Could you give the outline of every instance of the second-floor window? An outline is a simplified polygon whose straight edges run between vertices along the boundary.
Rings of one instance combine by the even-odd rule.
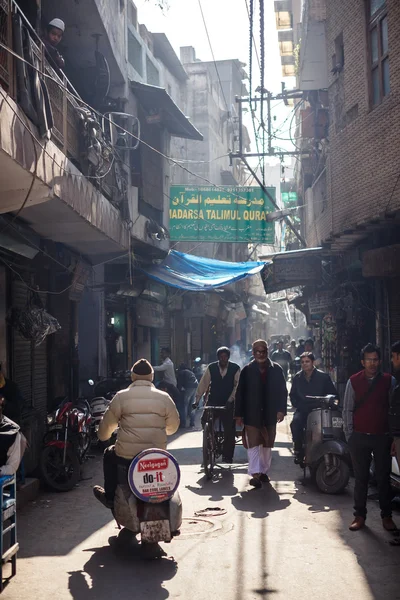
[[[389,47],[388,40],[388,21],[386,0],[369,0],[368,7],[368,27],[369,41],[370,63],[370,79],[371,101],[372,107],[377,106],[390,91]]]

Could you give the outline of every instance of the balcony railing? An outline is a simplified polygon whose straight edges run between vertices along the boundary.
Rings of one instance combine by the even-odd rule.
[[[47,75],[44,79],[48,92],[54,123],[51,133],[51,139],[62,151],[78,165],[80,161],[79,144],[79,117],[75,109],[79,103],[71,96],[78,94],[67,78],[62,73],[58,74],[52,67],[45,57],[45,48],[39,37],[14,0],[0,0],[0,41],[15,52],[17,52],[13,34],[13,20],[19,16],[29,39],[34,65],[38,71]],[[17,86],[16,70],[18,59],[12,56],[7,50],[0,48],[0,83],[16,101],[19,96]]]
[[[24,48],[22,58],[33,66],[39,74],[46,87],[52,114],[53,125],[51,129],[51,139],[63,152],[85,175],[90,177],[94,185],[116,206],[120,206],[126,197],[126,187],[121,169],[117,170],[117,160],[111,161],[113,153],[109,137],[98,122],[97,149],[100,139],[101,155],[97,157],[102,165],[99,171],[90,163],[87,146],[92,143],[83,132],[84,127],[82,113],[83,102],[67,77],[60,71],[56,71],[47,59],[44,45],[39,36],[14,0],[0,0],[0,42],[15,53],[21,55],[21,41]],[[21,61],[4,48],[0,47],[0,85],[20,106],[35,124],[35,97],[32,82],[27,81],[33,72],[25,62]],[[23,97],[29,99],[25,105],[22,100],[21,86],[25,86]],[[21,76],[21,64],[26,67]],[[26,54],[26,47],[29,47],[29,55]]]
[[[11,17],[10,4],[8,0],[0,0],[0,42],[10,48],[12,42],[11,33]],[[12,68],[12,59],[10,54],[4,49],[0,48],[0,85],[8,91],[10,87],[10,75]]]

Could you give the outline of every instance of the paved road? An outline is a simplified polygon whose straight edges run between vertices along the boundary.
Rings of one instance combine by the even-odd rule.
[[[201,457],[201,432],[188,432],[175,436],[169,448],[180,462],[182,470],[181,490],[185,519],[182,536],[165,547],[171,558],[149,563],[130,557],[116,555],[107,542],[117,531],[108,511],[93,499],[91,487],[101,480],[101,457],[92,461],[86,470],[95,476],[68,494],[46,494],[19,515],[19,538],[21,546],[17,577],[7,588],[3,596],[8,600],[54,600],[110,600],[162,600],[166,599],[199,600],[214,598],[221,600],[247,600],[271,597],[275,600],[328,600],[336,599],[389,600],[400,599],[400,549],[389,546],[390,535],[382,529],[376,502],[370,501],[369,527],[358,533],[348,532],[348,525],[352,517],[351,489],[338,498],[319,494],[312,485],[304,486],[297,479],[301,473],[292,461],[287,423],[281,425],[273,454],[272,485],[256,491],[249,487],[243,447],[237,447],[237,463],[213,482],[205,482],[199,469]],[[194,511],[218,506],[226,510],[225,515],[195,520]]]

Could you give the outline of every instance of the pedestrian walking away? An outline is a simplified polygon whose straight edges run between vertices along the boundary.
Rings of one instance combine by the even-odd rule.
[[[287,379],[289,370],[289,366],[291,361],[291,355],[288,351],[283,348],[283,341],[279,341],[277,349],[272,353],[271,358],[272,361],[278,363],[282,368],[284,373],[285,379]]]
[[[200,399],[203,395],[207,396],[206,404],[209,406],[223,406],[227,409],[223,411],[218,416],[221,420],[224,432],[223,453],[223,458],[224,462],[231,463],[233,460],[235,445],[235,431],[234,408],[235,395],[239,380],[240,370],[239,365],[230,361],[230,350],[226,347],[220,347],[217,351],[217,355],[218,361],[210,364],[204,373],[199,383],[195,397],[195,406],[199,404]]]
[[[296,351],[296,356],[298,357],[302,356],[301,355],[305,350],[305,345],[304,340],[303,338],[299,338],[299,342]]]
[[[272,449],[275,439],[277,422],[283,421],[287,411],[287,391],[285,378],[281,366],[271,361],[268,357],[268,346],[266,340],[256,340],[252,346],[254,360],[244,367],[240,375],[238,388],[236,393],[235,412],[236,421],[240,425],[244,425],[243,440],[244,444],[247,448],[249,465],[248,472],[251,477],[250,484],[257,488],[261,488],[262,482],[269,482],[268,473],[271,465]]]
[[[294,376],[293,379],[290,394],[290,399],[292,406],[296,409],[291,424],[291,428],[294,447],[295,463],[300,464],[304,458],[302,454],[303,450],[303,438],[308,416],[314,406],[314,402],[306,397],[309,396],[320,396],[331,395],[338,396],[337,391],[329,375],[319,370],[315,366],[315,355],[311,352],[305,352],[300,356],[301,371]]]
[[[188,418],[189,420],[189,425],[192,429],[195,424],[194,420],[195,412],[192,407],[195,400],[196,390],[198,385],[198,381],[193,371],[190,370],[183,362],[178,368],[177,381],[177,386],[183,397],[182,404],[183,410],[180,416],[181,420],[181,426],[186,427]]]
[[[391,449],[392,439],[389,432],[389,401],[391,390],[396,386],[396,381],[390,374],[381,372],[381,353],[380,348],[373,344],[368,344],[361,350],[361,361],[363,370],[350,377],[346,386],[343,411],[344,429],[350,452],[355,476],[354,499],[354,519],[349,528],[352,532],[361,529],[365,524],[367,513],[367,499],[371,453],[374,457],[380,508],[383,527],[388,531],[396,531],[396,526],[392,519],[390,478],[391,466]]]

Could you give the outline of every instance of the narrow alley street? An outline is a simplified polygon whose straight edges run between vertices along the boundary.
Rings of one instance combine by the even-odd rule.
[[[180,463],[182,471],[181,492],[184,508],[184,523],[181,536],[165,547],[170,558],[152,562],[142,561],[134,557],[117,555],[107,541],[119,532],[109,514],[92,496],[92,486],[101,481],[101,458],[97,455],[86,468],[87,475],[94,474],[72,492],[64,494],[43,493],[37,501],[19,513],[19,536],[21,548],[18,560],[18,574],[5,591],[4,598],[15,600],[25,597],[33,600],[68,599],[80,600],[131,599],[162,600],[166,598],[200,600],[211,598],[242,600],[272,597],[278,600],[329,599],[333,598],[375,600],[400,598],[399,549],[389,546],[390,535],[382,530],[377,503],[370,499],[368,528],[355,534],[348,531],[352,513],[351,488],[342,496],[332,497],[318,493],[312,485],[304,486],[299,482],[300,469],[294,465],[290,449],[289,424],[288,419],[281,426],[273,455],[271,483],[256,491],[249,487],[243,446],[236,447],[236,463],[213,482],[206,482],[200,471],[202,437],[200,431],[181,433],[173,438],[170,449]],[[194,512],[217,507],[227,510],[222,516],[195,517]],[[400,514],[395,516],[400,524]]]

